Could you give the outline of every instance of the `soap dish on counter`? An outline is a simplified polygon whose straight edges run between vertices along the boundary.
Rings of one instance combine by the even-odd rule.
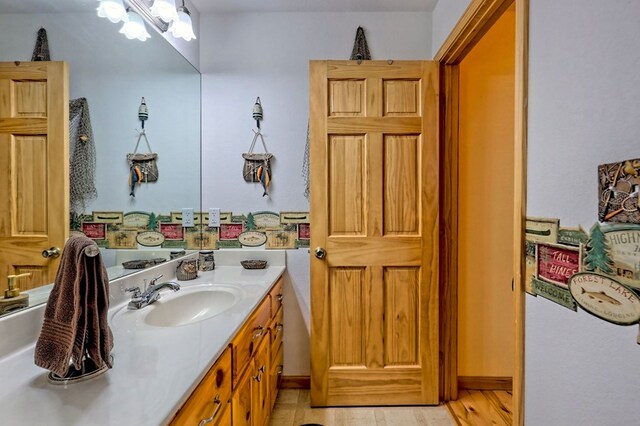
[[[246,269],[263,269],[267,266],[267,261],[265,260],[245,260],[240,262],[242,266]]]

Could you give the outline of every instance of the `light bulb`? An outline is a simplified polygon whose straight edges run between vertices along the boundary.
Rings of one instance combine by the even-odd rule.
[[[126,19],[126,11],[124,6],[122,0],[100,0],[100,3],[97,9],[97,14],[99,17],[106,18],[113,23],[117,23]]]
[[[153,16],[155,16],[168,23],[174,21],[179,18],[177,14],[175,0],[155,0],[150,10]]]
[[[129,39],[137,39],[141,41],[144,41],[150,37],[149,33],[147,31],[141,16],[131,10],[126,13],[126,19],[122,27],[119,32],[125,35]]]
[[[193,30],[192,23],[188,9],[184,6],[180,6],[177,10],[178,18],[172,22],[168,30],[174,37],[178,38],[182,38],[187,41],[189,41],[196,38]]]

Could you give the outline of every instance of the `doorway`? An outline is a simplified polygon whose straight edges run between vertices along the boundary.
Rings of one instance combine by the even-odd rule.
[[[442,88],[445,98],[442,108],[441,167],[441,333],[440,345],[442,351],[441,400],[454,401],[464,396],[467,389],[513,390],[512,419],[502,419],[505,424],[523,424],[524,330],[524,295],[522,287],[522,260],[525,201],[526,103],[528,10],[528,0],[473,0],[435,57],[441,64]]]

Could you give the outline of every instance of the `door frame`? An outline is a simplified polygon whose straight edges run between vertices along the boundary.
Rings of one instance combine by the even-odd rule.
[[[442,401],[454,400],[458,398],[457,351],[457,278],[458,201],[457,196],[458,179],[459,69],[459,64],[508,7],[515,3],[516,21],[515,107],[514,164],[514,232],[513,249],[515,356],[513,380],[513,425],[524,425],[524,352],[525,316],[524,265],[522,261],[524,252],[524,228],[526,212],[527,105],[528,97],[528,58],[529,0],[472,0],[470,4],[433,59],[441,63],[441,72],[440,139],[440,282],[440,348],[441,354],[440,397]]]

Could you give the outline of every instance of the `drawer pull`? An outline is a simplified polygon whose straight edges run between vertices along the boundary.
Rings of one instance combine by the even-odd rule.
[[[276,335],[283,330],[283,324],[277,324],[275,328],[275,335]]]
[[[214,397],[213,403],[217,405],[211,417],[204,419],[199,422],[199,426],[202,426],[212,422],[220,410],[222,406],[222,404],[219,398],[219,394]]]
[[[276,296],[278,302],[282,302],[284,298],[284,297],[282,294],[278,294],[277,297]]]
[[[261,373],[259,372],[256,376],[252,376],[253,379],[257,382],[261,382]]]
[[[277,375],[281,375],[283,372],[283,366],[282,364],[278,366],[278,368]]]
[[[253,340],[254,340],[262,336],[264,331],[264,327],[263,326],[259,326],[254,329],[254,333],[252,339]]]
[[[266,371],[266,367],[267,366],[263,365],[257,370],[261,373],[265,373]]]

